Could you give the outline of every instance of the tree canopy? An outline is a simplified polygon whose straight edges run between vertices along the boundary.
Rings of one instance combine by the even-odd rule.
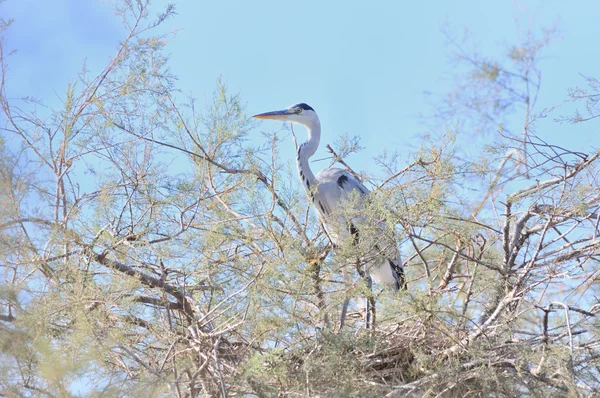
[[[502,59],[488,59],[449,36],[456,62],[464,66],[453,91],[436,104],[436,121],[461,120],[460,124],[422,134],[421,143],[407,159],[392,148],[376,159],[377,169],[356,172],[373,192],[363,215],[377,222],[383,219],[397,235],[410,288],[395,295],[376,287],[376,328],[366,331],[361,315],[366,288],[358,274],[345,281],[343,275],[359,249],[350,242],[334,250],[299,184],[292,166],[281,160],[280,151],[292,151],[287,130],[266,131],[258,144],[248,133],[260,129],[246,112],[243,98],[218,81],[208,108],[199,110],[193,99],[181,100],[166,52],[167,41],[155,29],[176,12],[171,4],[158,16],[150,15],[148,1],[117,1],[115,8],[128,32],[103,70],[83,71],[61,94],[61,107],[46,109],[42,98],[13,98],[6,88],[9,42],[0,42],[0,276],[0,390],[3,396],[79,396],[380,396],[590,396],[600,393],[598,305],[600,196],[598,150],[580,151],[552,144],[537,127],[541,118],[554,117],[567,134],[572,123],[593,123],[599,115],[600,83],[593,77],[585,78],[586,87],[572,89],[569,99],[581,109],[570,116],[536,106],[541,84],[540,56],[556,36],[553,30],[525,35]],[[330,150],[332,164],[349,168],[344,158],[361,148],[355,139],[343,136]],[[463,151],[457,140],[483,132],[491,138],[474,156]],[[342,326],[340,311],[347,297],[353,300]],[[519,124],[507,119],[509,112],[520,115]],[[10,21],[1,21],[0,30],[10,29]]]

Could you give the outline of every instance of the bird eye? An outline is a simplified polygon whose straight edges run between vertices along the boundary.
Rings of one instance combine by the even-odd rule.
[[[303,109],[301,108],[297,108],[296,111],[296,113],[300,114],[301,112],[302,114]]]

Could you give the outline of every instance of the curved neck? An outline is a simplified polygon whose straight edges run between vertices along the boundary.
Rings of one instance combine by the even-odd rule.
[[[306,126],[308,131],[308,138],[306,142],[299,146],[297,157],[297,166],[301,181],[306,191],[310,194],[312,188],[317,185],[317,181],[309,165],[309,158],[313,156],[319,145],[320,140],[321,128],[319,120],[316,121]]]

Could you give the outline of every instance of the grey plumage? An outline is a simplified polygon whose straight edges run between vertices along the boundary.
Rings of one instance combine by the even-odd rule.
[[[302,184],[314,205],[325,228],[334,245],[340,245],[348,238],[361,249],[361,260],[364,264],[364,268],[376,283],[386,286],[396,291],[406,286],[399,251],[392,231],[382,222],[378,223],[379,235],[363,236],[360,231],[367,218],[361,215],[359,208],[355,215],[350,216],[344,212],[346,206],[364,206],[369,190],[348,171],[338,168],[329,168],[322,171],[315,176],[310,168],[309,159],[316,151],[319,145],[321,130],[320,121],[314,109],[306,104],[300,103],[282,110],[255,115],[255,118],[287,121],[304,125],[308,131],[308,140],[298,147],[297,158],[298,170]]]

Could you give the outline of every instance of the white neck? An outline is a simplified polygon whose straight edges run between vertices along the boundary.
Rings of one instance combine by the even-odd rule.
[[[297,161],[298,172],[303,185],[308,194],[312,197],[311,192],[311,188],[315,188],[318,182],[310,168],[309,162],[309,158],[312,157],[317,150],[320,141],[321,129],[320,123],[317,118],[316,121],[312,121],[311,124],[306,124],[308,132],[308,140],[298,148]]]

